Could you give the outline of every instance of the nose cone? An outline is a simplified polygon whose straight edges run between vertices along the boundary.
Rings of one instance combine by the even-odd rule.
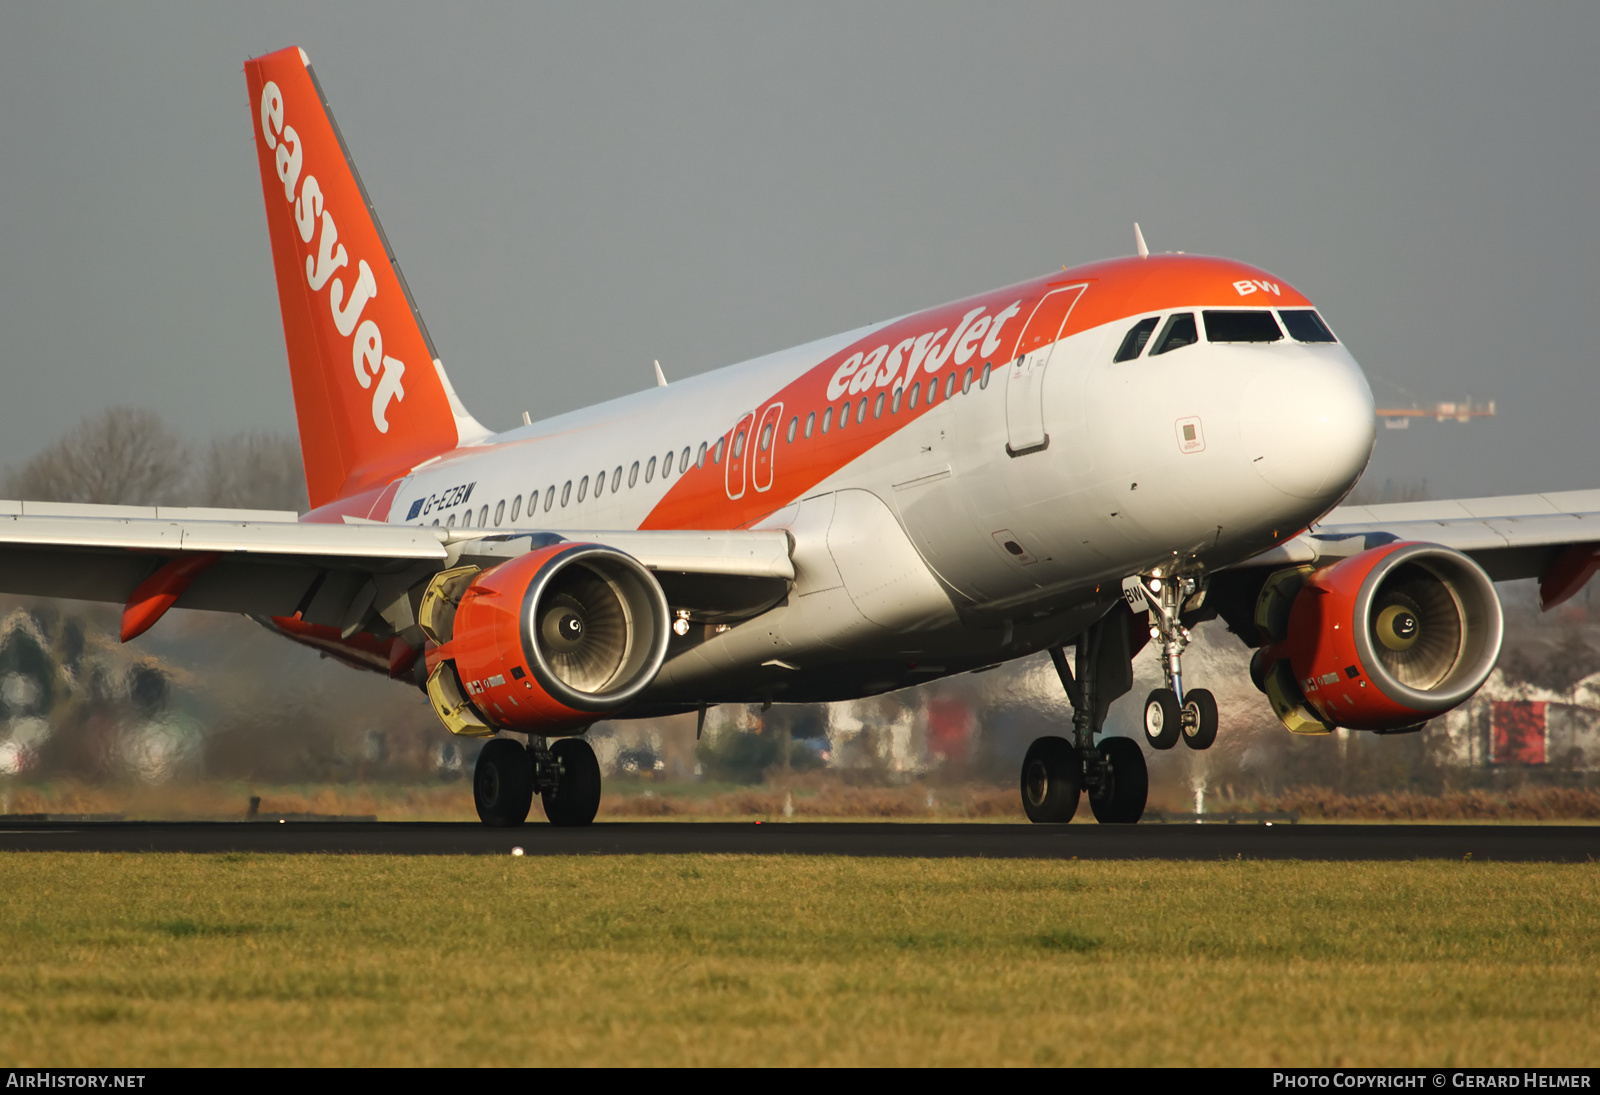
[[[1311,356],[1297,360],[1284,360],[1255,378],[1245,388],[1241,402],[1241,437],[1257,472],[1270,486],[1295,499],[1338,498],[1353,484],[1366,466],[1375,440],[1374,402],[1366,380],[1353,360]]]

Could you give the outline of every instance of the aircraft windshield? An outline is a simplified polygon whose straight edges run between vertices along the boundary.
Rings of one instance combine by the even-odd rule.
[[[1301,342],[1336,342],[1336,338],[1315,310],[1281,310],[1279,314],[1291,337]]]
[[[1166,353],[1179,348],[1190,345],[1199,340],[1193,313],[1180,313],[1170,317],[1158,337],[1155,348],[1151,352],[1152,356]]]
[[[1203,313],[1208,341],[1214,342],[1273,342],[1279,340],[1284,336],[1271,312],[1265,311],[1207,311]]]

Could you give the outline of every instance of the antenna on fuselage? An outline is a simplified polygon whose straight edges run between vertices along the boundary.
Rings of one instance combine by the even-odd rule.
[[[1134,222],[1134,230],[1136,245],[1137,257],[1148,258],[1149,251],[1138,222]]]
[[[667,382],[658,360],[654,361],[654,370],[658,388],[667,386]]]

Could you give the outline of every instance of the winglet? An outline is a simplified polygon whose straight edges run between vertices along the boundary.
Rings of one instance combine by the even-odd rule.
[[[667,386],[667,382],[658,360],[655,360],[654,365],[655,375],[658,387],[663,387]]]
[[[1134,229],[1137,255],[1142,258],[1148,258],[1149,251],[1138,222],[1134,222]]]

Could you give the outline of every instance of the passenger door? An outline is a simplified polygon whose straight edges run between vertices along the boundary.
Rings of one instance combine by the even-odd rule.
[[[1008,441],[1007,453],[1014,457],[1042,450],[1049,445],[1049,437],[1043,420],[1042,393],[1045,374],[1055,344],[1073,307],[1086,289],[1085,284],[1055,288],[1039,302],[1026,324],[1018,341],[1014,358],[1007,370],[1006,407]]]

